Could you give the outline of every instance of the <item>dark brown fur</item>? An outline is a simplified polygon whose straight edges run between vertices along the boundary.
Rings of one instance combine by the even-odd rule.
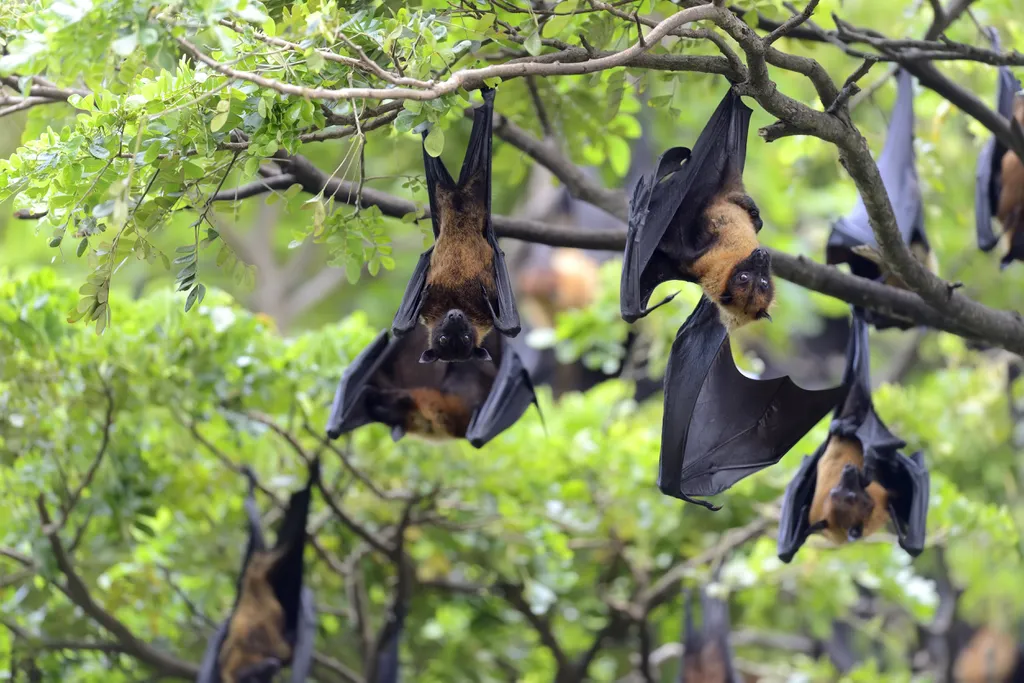
[[[958,655],[954,667],[954,683],[1008,683],[1015,668],[1020,665],[1021,652],[1013,638],[1002,632],[986,626],[979,629],[964,648]]]
[[[272,658],[278,660],[282,666],[291,659],[292,649],[284,636],[285,618],[284,611],[269,582],[269,575],[286,551],[282,549],[274,551],[257,551],[253,553],[244,575],[238,602],[219,655],[221,678],[224,683],[241,683],[243,673],[251,667],[257,666]]]
[[[463,188],[453,190],[438,186],[436,192],[439,232],[431,258],[423,304],[420,314],[433,339],[434,329],[445,314],[454,309],[462,310],[469,319],[475,332],[474,346],[479,346],[493,325],[488,299],[493,304],[498,297],[494,271],[494,251],[485,236],[487,214],[485,204],[478,199],[482,177],[477,175]]]
[[[824,453],[818,462],[815,492],[808,519],[812,525],[826,519],[829,526],[821,532],[837,545],[847,543],[850,528],[863,526],[862,538],[866,538],[885,526],[889,518],[888,507],[888,492],[879,484],[873,481],[865,488],[869,501],[860,498],[852,503],[846,501],[838,494],[842,493],[840,482],[842,471],[847,464],[853,465],[858,471],[863,470],[863,450],[858,440],[832,436]]]
[[[707,643],[696,653],[685,652],[683,661],[684,679],[687,683],[730,683],[727,677],[727,667],[722,650],[718,643],[712,641]]]
[[[1004,230],[1010,253],[1024,254],[1024,166],[1015,151],[1009,150],[1004,155],[1001,162],[1002,180],[997,216]],[[1024,97],[1018,96],[1014,102],[1014,118],[1024,126]]]
[[[738,265],[749,258],[760,246],[756,231],[760,219],[756,206],[739,184],[735,184],[712,199],[704,213],[707,228],[714,238],[714,245],[690,267],[698,279],[704,291],[719,307],[723,314],[723,321],[731,330],[765,316],[775,297],[773,284],[766,292],[754,287],[738,287],[733,277]],[[771,284],[770,271],[767,276]]]
[[[472,412],[467,402],[459,395],[440,391],[436,389],[423,387],[411,389],[390,389],[370,394],[371,405],[369,412],[382,421],[393,426],[401,426],[407,433],[431,440],[440,440],[465,437],[472,417]]]

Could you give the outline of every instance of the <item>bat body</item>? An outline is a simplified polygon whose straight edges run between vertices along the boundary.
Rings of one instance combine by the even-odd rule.
[[[747,476],[778,462],[827,412],[843,399],[847,391],[844,385],[822,390],[805,390],[786,377],[760,380],[745,376],[735,366],[726,328],[721,321],[718,308],[705,295],[678,332],[671,349],[664,384],[665,397],[658,484],[662,493],[716,510],[710,503],[691,498],[718,494]]]
[[[421,362],[486,360],[490,357],[482,342],[493,328],[505,336],[515,337],[520,331],[519,317],[503,253],[499,248],[491,223],[491,143],[494,90],[484,88],[484,104],[475,111],[470,141],[458,181],[453,180],[440,158],[429,156],[424,142],[424,160],[435,244],[419,258],[392,324],[392,333],[397,336],[405,335],[422,323],[428,329],[427,342],[420,358]]]
[[[306,680],[312,665],[313,646],[316,633],[316,618],[312,592],[303,585],[303,555],[312,487],[319,477],[319,460],[314,460],[310,466],[310,475],[306,487],[292,495],[279,530],[276,545],[269,550],[266,546],[254,497],[255,479],[250,474],[250,485],[245,507],[249,523],[250,537],[237,587],[237,598],[231,614],[210,639],[196,683],[272,683],[283,667],[291,666],[290,683],[300,683]]]
[[[679,683],[741,683],[742,679],[738,675],[733,666],[733,658],[729,639],[731,629],[727,602],[710,596],[701,589],[700,594],[702,609],[702,624],[700,630],[695,627],[693,616],[693,602],[692,595],[688,594],[685,599],[684,651]]]
[[[975,204],[977,244],[982,251],[991,251],[1000,242],[993,230],[992,221],[994,217],[998,218],[1009,241],[1009,248],[1000,261],[1003,268],[1015,260],[1024,260],[1024,218],[1021,214],[1024,210],[1024,173],[1020,158],[999,141],[997,137],[993,136],[984,145],[979,155],[976,173]],[[1021,102],[1014,96],[1021,88],[1021,84],[1009,67],[1001,66],[998,70],[997,82],[996,109],[999,114],[1009,120],[1012,126],[1024,125],[1024,114]],[[990,28],[989,33],[994,42],[994,49],[999,49],[998,33]]]
[[[984,626],[976,631],[966,645],[957,655],[953,668],[953,683],[1019,683],[1024,681],[1024,652],[1015,640],[1007,634],[990,627]]]
[[[431,440],[465,438],[478,448],[515,423],[536,398],[532,382],[517,353],[505,339],[492,332],[484,339],[482,348],[488,352],[487,360],[478,359],[457,363],[420,363],[418,358],[428,333],[424,327],[404,336],[390,338],[384,330],[347,368],[339,384],[328,423],[328,435],[332,440],[367,423],[378,422],[390,426],[395,442],[408,434]]]
[[[751,111],[734,91],[730,89],[695,142],[693,149],[678,147],[667,150],[660,159],[654,176],[641,178],[635,185],[630,204],[629,221],[620,292],[621,316],[631,323],[668,301],[672,296],[649,308],[645,308],[654,289],[663,282],[678,280],[699,283],[707,296],[722,309],[723,319],[731,329],[761,318],[766,318],[774,296],[769,253],[760,246],[756,235],[763,226],[756,202],[743,189],[742,176]]]
[[[923,203],[913,147],[914,131],[913,82],[911,75],[906,70],[900,70],[897,75],[898,94],[890,122],[884,147],[877,163],[882,180],[894,212],[901,236],[916,258],[934,272],[937,267],[925,233]],[[826,262],[830,264],[846,263],[855,275],[906,289],[906,285],[897,275],[886,268],[878,251],[878,247],[863,200],[859,198],[851,213],[835,222],[828,240],[826,251]],[[895,327],[906,329],[913,327],[911,323],[868,311],[866,315],[869,323],[880,329]]]
[[[909,458],[898,451],[907,444],[891,433],[875,412],[870,393],[868,325],[860,309],[854,308],[844,381],[849,390],[844,403],[836,408],[827,439],[812,456],[806,456],[784,495],[778,538],[778,555],[785,562],[789,562],[811,533],[821,532],[837,545],[869,536],[885,526],[890,520],[894,523],[901,547],[915,557],[924,549],[929,488],[929,476],[920,451]]]

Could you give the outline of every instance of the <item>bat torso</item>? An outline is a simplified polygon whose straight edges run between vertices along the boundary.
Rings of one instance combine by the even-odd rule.
[[[683,679],[688,683],[730,683],[724,654],[722,649],[716,641],[710,641],[705,644],[696,652],[685,652],[683,661],[684,673]]]
[[[427,439],[436,440],[465,437],[472,415],[472,410],[466,401],[458,394],[446,393],[430,388],[416,388],[408,391],[414,406],[407,414],[405,428],[407,432]]]
[[[494,262],[494,251],[485,235],[487,220],[486,206],[475,200],[475,183],[480,181],[475,179],[464,188],[437,188],[436,197],[438,212],[439,231],[431,258],[421,315],[428,328],[432,329],[439,319],[452,309],[463,310],[478,331],[478,345],[493,325],[488,299],[493,303],[497,296]]]
[[[1009,635],[988,627],[982,627],[971,639],[958,656],[954,668],[954,682],[959,683],[1009,683],[1011,674],[1018,664],[1021,654],[1016,642]]]
[[[840,474],[846,464],[852,464],[859,470],[863,470],[863,451],[858,441],[834,436],[829,439],[828,444],[817,465],[817,475],[814,495],[809,515],[809,521],[811,525],[826,519],[829,525],[821,533],[838,545],[848,542],[848,529],[855,523],[863,523],[863,537],[867,537],[882,528],[889,520],[888,505],[888,492],[877,482],[871,482],[867,488],[867,492],[874,502],[874,506],[868,518],[856,520],[842,519],[835,509],[829,494],[840,480]]]
[[[229,623],[228,631],[221,649],[219,660],[222,682],[227,683],[242,683],[240,673],[271,658],[278,660],[282,665],[291,659],[292,648],[284,638],[285,620],[284,610],[267,579],[268,562],[255,553],[246,571],[236,610]]]
[[[1011,150],[1006,152],[1002,160],[1002,186],[999,197],[997,216],[1005,231],[1012,236],[1019,232],[1024,225],[1024,166],[1016,153]]]

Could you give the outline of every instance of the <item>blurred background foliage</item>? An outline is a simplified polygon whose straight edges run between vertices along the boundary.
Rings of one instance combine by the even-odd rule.
[[[200,145],[184,174],[202,198],[218,187],[231,156],[209,144],[246,125],[266,156],[270,139],[351,181],[359,175],[352,139],[300,144],[297,132],[325,115],[284,97],[197,74],[184,64],[148,4],[124,0],[0,2],[0,73],[43,73],[63,87],[84,83],[102,111],[85,115],[66,103],[42,106],[1,119],[0,157],[10,160],[1,177],[0,229],[0,479],[3,483],[0,650],[16,663],[27,651],[46,681],[141,681],[151,667],[119,651],[46,647],[47,643],[104,641],[108,635],[53,587],[61,579],[39,520],[37,495],[58,512],[102,447],[107,409],[112,415],[105,457],[62,533],[94,598],[141,639],[187,662],[198,662],[213,623],[229,610],[243,537],[241,463],[251,464],[280,501],[306,476],[299,452],[260,420],[269,420],[314,453],[339,376],[353,357],[390,321],[430,227],[337,206],[322,219],[308,196],[289,191],[213,207],[209,215],[231,255],[216,243],[197,252],[205,298],[185,314],[186,292],[175,293],[176,249],[193,243],[195,211],[141,211],[139,233],[166,257],[118,261],[110,286],[111,323],[103,334],[65,320],[113,239],[104,222],[121,197],[138,197],[156,160],[143,151],[159,138],[159,153]],[[635,403],[630,382],[613,379],[583,393],[540,391],[546,430],[534,411],[480,452],[464,444],[392,443],[384,427],[368,426],[336,446],[382,490],[424,490],[441,485],[436,511],[408,533],[419,580],[401,654],[412,681],[554,681],[555,662],[523,614],[489,592],[454,590],[452,584],[520,584],[532,611],[546,616],[566,653],[581,654],[609,619],[608,601],[628,600],[679,565],[686,586],[709,581],[708,563],[685,564],[714,548],[727,548],[719,589],[729,597],[741,668],[766,680],[835,680],[838,674],[820,650],[793,651],[766,645],[760,634],[780,631],[825,641],[838,618],[854,622],[861,661],[845,680],[911,680],[917,632],[936,612],[934,548],[912,564],[888,534],[838,551],[812,542],[787,566],[775,557],[776,501],[799,463],[827,434],[824,420],[776,467],[742,482],[716,502],[725,506],[716,514],[661,496],[653,485],[662,417],[659,398]],[[944,548],[966,619],[1017,632],[1024,608],[1021,590],[1024,468],[1004,354],[974,348],[944,332],[872,332],[876,408],[893,431],[925,454],[933,474],[928,543]],[[701,74],[617,71],[536,81],[561,149],[611,187],[623,187],[630,169],[648,170],[664,148],[691,144],[728,86],[723,78]],[[1018,307],[1024,269],[998,270],[996,254],[974,248],[974,157],[989,133],[930,90],[916,89],[916,154],[927,208],[926,227],[944,279],[963,281],[968,295],[993,307]],[[830,144],[798,136],[765,145],[755,131],[773,118],[754,106],[744,181],[765,216],[764,243],[820,261],[831,220],[853,208],[855,191]],[[223,14],[273,16],[279,36],[346,27],[354,34],[392,35],[412,46],[408,71],[421,77],[492,37],[495,49],[519,48],[483,20],[444,17],[448,2],[324,4],[188,0],[178,10],[209,25]],[[317,498],[309,578],[321,604],[317,681],[345,680],[338,667],[360,670],[364,663],[353,618],[352,575],[364,583],[374,624],[382,622],[394,571]],[[774,322],[743,330],[735,344],[744,370],[787,372],[808,386],[838,379],[845,336],[831,355],[803,353],[846,305],[779,280]],[[466,93],[404,109],[395,123],[367,134],[365,186],[426,203],[418,123],[429,119],[444,132],[444,159],[456,169],[469,133]],[[558,314],[553,329],[532,334],[557,341],[559,359],[613,368],[629,328],[618,316],[618,257],[604,264],[590,305]],[[561,188],[518,149],[494,137],[494,213],[555,219]],[[832,29],[831,12],[891,36],[920,36],[932,18],[921,2],[822,1],[813,20]],[[348,514],[367,529],[382,533],[400,513],[325,450],[325,477]],[[148,130],[125,137],[129,146],[146,139],[137,169],[121,158],[104,177],[111,123],[164,78]],[[874,151],[880,151],[896,89],[881,63],[866,78],[852,115]],[[695,286],[672,283],[653,297],[683,289],[678,299],[638,326],[651,341],[650,374],[663,369],[668,346],[698,296]],[[594,12],[547,23],[543,39],[585,35],[597,49],[621,49],[636,37],[631,24]],[[14,209],[79,206],[98,228],[79,253],[79,238],[50,247],[59,224],[14,219]],[[636,641],[625,637],[606,642],[588,672],[594,681],[634,680]],[[984,0],[971,9],[978,24],[998,27],[1004,46],[1020,46],[1024,26],[1015,0]],[[525,81],[501,83],[495,110],[539,138],[543,133]],[[818,59],[839,84],[860,64],[831,46],[783,39],[779,48]],[[987,102],[994,98],[995,68],[956,60],[941,70]],[[679,641],[681,602],[673,590],[649,615],[654,646]],[[808,104],[816,100],[809,81],[790,72],[772,71],[780,90]],[[252,181],[260,154],[250,149],[231,165],[225,188]],[[979,27],[965,16],[946,32],[953,40],[981,44]],[[498,10],[498,17],[530,35],[531,13]],[[863,618],[852,616],[865,588],[883,605]],[[672,2],[644,0],[637,9],[656,17],[676,10]],[[758,2],[750,7],[779,20],[789,15],[779,2]],[[673,51],[714,54],[704,42],[676,41]],[[657,680],[674,680],[678,660],[667,658]],[[15,181],[28,167],[41,173],[27,186]],[[226,50],[235,34],[210,30]],[[751,531],[749,543],[731,543],[736,529]],[[67,153],[49,169],[40,154]],[[182,185],[157,190],[178,202]],[[205,95],[183,101],[175,86]],[[248,121],[261,106],[274,114]],[[511,261],[522,246],[505,243]]]

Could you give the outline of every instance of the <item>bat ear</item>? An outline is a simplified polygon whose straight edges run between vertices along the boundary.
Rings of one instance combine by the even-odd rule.
[[[772,320],[772,316],[766,311],[758,311],[754,318],[756,320],[762,320],[767,319],[770,323]]]
[[[400,425],[393,426],[391,431],[391,435],[393,442],[397,442],[404,436],[406,431],[404,427]]]
[[[427,348],[423,352],[419,359],[419,363],[432,363],[438,361],[438,355],[433,349]]]
[[[486,348],[480,347],[476,347],[473,351],[473,357],[478,360],[487,361],[492,361],[492,358]]]

